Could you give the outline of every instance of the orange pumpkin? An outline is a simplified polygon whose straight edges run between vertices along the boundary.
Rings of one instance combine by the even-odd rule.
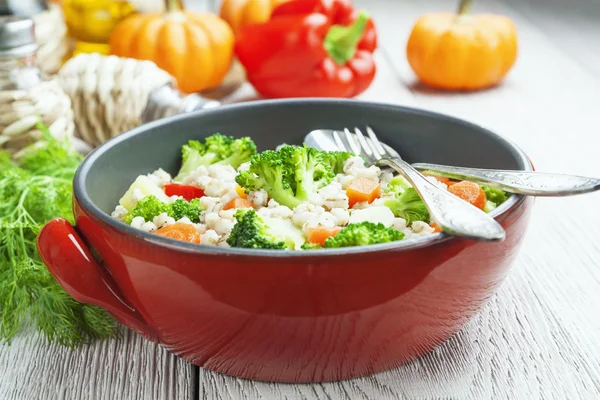
[[[517,56],[517,34],[515,26],[509,18],[500,15],[488,14],[471,15],[469,11],[471,0],[462,0],[457,14],[443,12],[427,14],[419,18],[412,30],[407,45],[407,59],[414,72],[423,83],[432,87],[451,90],[474,90],[493,86],[502,80],[515,63]]]
[[[234,49],[234,35],[228,24],[216,15],[207,13],[201,14],[184,11],[181,0],[166,0],[166,12],[162,14],[151,13],[134,15],[124,20],[113,30],[110,40],[110,53],[119,56],[152,61],[175,77],[180,90],[187,93],[196,92],[216,87],[221,83],[229,70],[233,59]]]
[[[220,10],[220,16],[229,23],[236,35],[245,25],[256,23],[262,23],[268,21],[274,8],[290,0],[223,0]]]

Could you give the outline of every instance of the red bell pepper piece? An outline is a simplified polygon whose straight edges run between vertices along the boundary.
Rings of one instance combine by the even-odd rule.
[[[164,187],[165,194],[170,197],[175,195],[180,196],[189,201],[195,198],[199,198],[205,195],[202,189],[194,186],[189,185],[177,184],[165,184]]]
[[[350,0],[292,0],[277,7],[273,12],[271,19],[265,23],[248,25],[241,32],[236,43],[236,55],[245,68],[249,81],[262,96],[275,98],[290,97],[353,97],[365,91],[374,79],[376,68],[372,53],[377,48],[377,36],[373,22],[365,13],[353,8]]]

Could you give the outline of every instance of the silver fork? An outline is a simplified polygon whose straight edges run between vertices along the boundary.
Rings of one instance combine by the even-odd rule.
[[[487,169],[464,167],[460,167],[427,163],[415,163],[411,166],[420,171],[427,171],[429,175],[435,175],[460,180],[469,180],[502,190],[506,192],[524,195],[551,197],[568,196],[588,193],[600,190],[600,179],[573,175],[528,171]],[[307,134],[306,143],[312,147],[328,150],[324,147],[338,148],[334,140],[332,130],[317,130]],[[383,152],[384,157],[402,158],[395,150],[386,144],[378,141],[372,129],[367,126],[366,131],[370,137],[364,138],[370,149],[374,145],[371,138],[374,137]]]
[[[444,232],[456,236],[460,236],[479,241],[502,241],[505,237],[505,232],[501,225],[486,213],[436,185],[430,181],[413,167],[399,157],[390,157],[371,129],[367,129],[370,141],[363,134],[359,129],[355,127],[355,136],[346,128],[344,132],[319,130],[324,135],[319,139],[318,135],[313,135],[309,138],[315,131],[307,136],[306,144],[312,147],[316,147],[325,150],[342,150],[349,151],[363,156],[370,165],[389,166],[405,177],[420,195],[428,209],[433,220]],[[329,132],[334,142],[326,144],[324,138]]]

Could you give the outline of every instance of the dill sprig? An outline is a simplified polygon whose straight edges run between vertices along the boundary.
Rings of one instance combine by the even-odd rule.
[[[30,322],[50,341],[70,347],[111,336],[117,332],[115,322],[108,314],[98,307],[82,304],[70,297],[56,281],[42,262],[36,248],[36,238],[44,224],[54,217],[64,217],[73,223],[72,202],[72,181],[76,170],[83,157],[73,149],[67,141],[60,141],[52,137],[45,126],[39,125],[38,129],[43,132],[43,140],[25,150],[16,163],[7,152],[0,152],[0,341],[7,343]]]

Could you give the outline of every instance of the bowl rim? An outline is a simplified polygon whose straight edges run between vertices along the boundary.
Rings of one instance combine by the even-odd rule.
[[[157,246],[188,253],[208,255],[248,256],[253,257],[299,257],[308,258],[389,251],[406,251],[426,247],[451,240],[465,240],[462,238],[454,237],[442,232],[426,236],[381,244],[309,251],[232,248],[189,243],[146,232],[132,227],[114,218],[100,209],[92,200],[87,192],[85,181],[88,174],[95,161],[106,151],[135,136],[143,135],[159,127],[167,126],[176,121],[195,118],[204,113],[228,113],[236,110],[259,107],[276,107],[280,105],[290,105],[308,103],[335,104],[341,105],[348,104],[401,111],[446,121],[478,130],[482,133],[493,137],[500,142],[505,142],[521,159],[526,171],[533,171],[531,161],[523,150],[510,140],[477,124],[441,113],[393,104],[366,101],[350,99],[298,98],[289,99],[262,100],[224,105],[216,108],[171,116],[139,126],[110,139],[90,152],[78,168],[73,181],[73,190],[74,198],[82,209],[110,227],[120,232]],[[494,218],[508,214],[517,208],[524,200],[525,196],[513,194],[501,206],[488,214]]]

